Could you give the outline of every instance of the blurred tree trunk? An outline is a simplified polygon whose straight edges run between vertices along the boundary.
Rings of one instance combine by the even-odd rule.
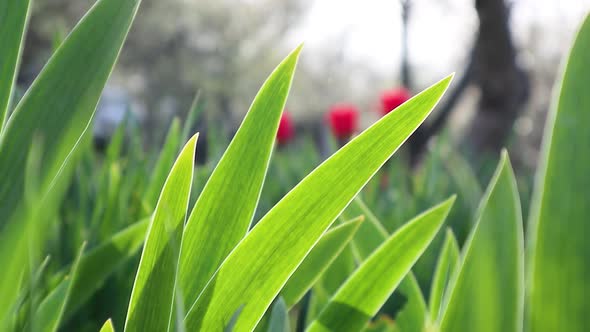
[[[529,85],[528,78],[525,72],[518,64],[516,60],[516,52],[512,40],[509,27],[509,10],[503,0],[476,0],[475,4],[480,23],[478,36],[474,48],[474,82],[479,88],[481,93],[478,105],[478,111],[473,121],[466,141],[469,145],[469,149],[475,153],[497,153],[504,146],[512,130],[513,125],[528,99]]]

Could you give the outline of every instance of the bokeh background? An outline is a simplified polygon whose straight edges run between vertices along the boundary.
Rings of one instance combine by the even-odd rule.
[[[516,165],[531,168],[535,165],[543,123],[560,62],[583,16],[590,8],[590,0],[376,0],[354,1],[268,0],[223,0],[211,1],[169,0],[165,1],[145,0],[143,4],[97,114],[95,125],[98,136],[108,136],[113,129],[112,123],[123,119],[121,113],[128,109],[135,114],[144,131],[146,144],[158,144],[173,116],[185,116],[195,93],[199,90],[206,115],[219,124],[229,136],[236,127],[254,95],[268,73],[295,46],[304,41],[305,48],[287,107],[300,131],[321,131],[325,113],[332,104],[345,102],[356,104],[362,115],[361,130],[379,117],[379,96],[385,90],[404,86],[414,94],[451,72],[457,73],[452,89],[438,111],[445,120],[427,138],[448,129],[455,144],[471,146],[477,152],[488,151],[497,152],[503,145],[511,145]],[[19,83],[23,88],[31,83],[52,50],[92,4],[91,0],[38,0],[35,4],[27,37]]]

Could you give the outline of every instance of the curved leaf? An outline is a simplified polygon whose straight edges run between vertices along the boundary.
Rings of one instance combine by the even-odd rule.
[[[320,331],[361,331],[370,318],[374,316],[408,273],[415,262],[426,249],[437,233],[449,212],[455,198],[453,197],[432,208],[413,219],[388,238],[353,274],[331,299],[318,318],[310,326],[307,331],[311,332]]]
[[[277,294],[322,235],[374,174],[423,121],[436,104],[450,83],[450,75],[416,96],[383,118],[354,139],[318,167],[304,179],[264,216],[248,235],[241,241],[221,265],[185,318],[187,330],[203,329],[208,331],[221,330],[239,306],[245,306],[236,324],[238,330],[252,330]]]

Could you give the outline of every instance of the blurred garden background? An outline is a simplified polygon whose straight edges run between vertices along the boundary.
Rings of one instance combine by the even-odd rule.
[[[528,211],[545,121],[562,62],[583,19],[590,10],[590,0],[331,0],[327,1],[295,0],[143,0],[118,62],[102,96],[89,131],[75,155],[70,180],[63,187],[63,196],[48,237],[51,256],[47,269],[58,277],[43,279],[51,290],[85,241],[91,249],[137,221],[150,217],[163,184],[181,147],[193,133],[200,132],[196,155],[197,166],[191,195],[193,203],[235,133],[259,87],[278,62],[302,41],[304,48],[277,135],[277,142],[254,220],[258,220],[307,174],[353,137],[404,102],[449,73],[456,72],[455,80],[433,113],[359,195],[343,215],[347,220],[362,214],[377,218],[390,234],[414,216],[455,193],[458,198],[447,221],[462,246],[472,228],[478,205],[504,146],[510,152],[525,217]],[[16,84],[18,99],[26,91],[52,54],[94,1],[90,0],[36,0],[33,4]],[[109,317],[122,327],[139,255],[135,254],[83,301],[67,320],[66,330],[95,330]],[[354,268],[358,248],[348,246],[322,277],[318,287],[332,295]],[[436,261],[444,240],[442,232],[412,269],[424,294],[429,294]],[[397,292],[382,310],[383,317],[395,317],[408,298]],[[306,298],[307,320],[313,319],[314,299]]]

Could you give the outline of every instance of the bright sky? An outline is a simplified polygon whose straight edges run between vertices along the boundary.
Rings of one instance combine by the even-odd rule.
[[[400,6],[398,0],[310,0],[310,9],[301,29],[294,34],[293,38],[305,41],[307,55],[324,45],[342,45],[344,54],[348,58],[367,62],[379,70],[394,68],[399,65],[399,50],[401,30]],[[477,17],[473,5],[474,0],[414,0],[414,4],[410,28],[410,56],[414,64],[424,68],[433,75],[440,75],[448,72],[452,65],[463,58],[471,43],[471,39],[477,27]],[[513,0],[512,23],[517,39],[525,39],[535,24],[543,28],[543,39],[547,44],[547,52],[558,51],[564,48],[564,34],[569,38],[590,8],[590,0]]]

